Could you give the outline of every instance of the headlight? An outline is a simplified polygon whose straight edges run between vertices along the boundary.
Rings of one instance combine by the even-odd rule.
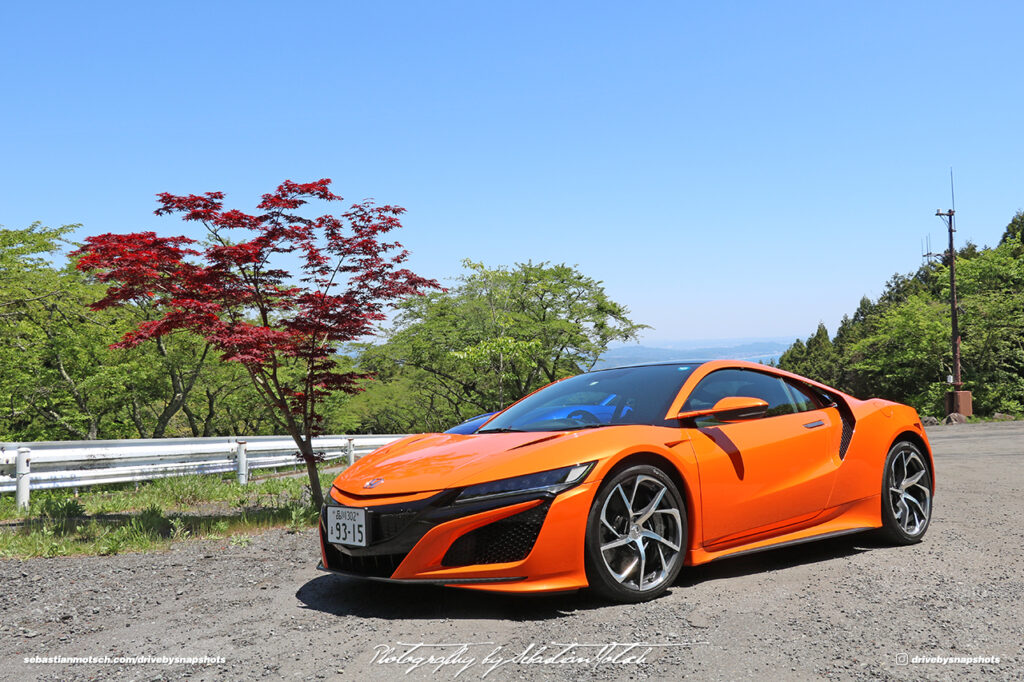
[[[563,468],[469,486],[458,495],[456,503],[534,492],[547,492],[558,494],[582,482],[597,462],[589,462]]]

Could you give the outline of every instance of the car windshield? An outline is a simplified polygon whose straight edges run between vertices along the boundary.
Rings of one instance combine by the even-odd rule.
[[[625,424],[671,425],[664,417],[683,383],[697,365],[690,364],[664,364],[603,370],[576,376],[551,385],[533,394],[501,413],[477,433],[521,431],[526,432],[573,430]]]

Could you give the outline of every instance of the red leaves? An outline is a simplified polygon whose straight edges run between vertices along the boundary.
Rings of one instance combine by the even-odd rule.
[[[207,249],[207,256],[212,261],[221,264],[238,266],[259,263],[263,255],[261,245],[255,241],[233,244],[212,246]]]
[[[186,220],[207,220],[218,212],[222,205],[223,193],[219,192],[208,192],[201,196],[196,195],[176,196],[166,193],[157,194],[161,207],[155,211],[155,215],[164,215],[177,212],[186,214],[182,217]]]
[[[227,361],[235,361],[250,365],[261,366],[272,361],[275,351],[288,351],[294,338],[287,331],[259,325],[240,322],[233,324],[219,325],[211,340],[223,353],[222,358]]]
[[[311,183],[300,184],[287,180],[279,186],[274,193],[264,194],[258,208],[266,210],[285,209],[294,209],[306,203],[306,201],[298,197],[306,196],[318,198],[324,200],[341,200],[340,196],[335,195],[329,191],[330,179],[322,179]]]
[[[221,351],[223,360],[244,363],[259,390],[303,425],[303,433],[315,432],[320,421],[315,404],[331,391],[355,392],[362,374],[338,371],[335,354],[340,344],[371,333],[373,322],[384,319],[385,305],[440,286],[399,266],[408,256],[399,243],[381,241],[379,237],[401,226],[399,218],[405,210],[395,206],[377,206],[368,201],[353,205],[345,213],[311,218],[292,212],[312,200],[338,201],[342,198],[329,191],[329,178],[307,183],[285,182],[258,203],[261,215],[223,209],[223,192],[183,195],[159,194],[157,215],[179,214],[184,220],[202,222],[212,239],[202,252],[191,246],[197,242],[184,237],[161,238],[150,232],[90,237],[79,251],[77,267],[109,285],[106,295],[92,307],[100,308],[144,301],[162,316],[142,323],[117,345],[126,348],[173,332],[186,331],[200,335]],[[288,363],[301,365],[302,372],[282,374],[277,370]],[[280,266],[298,262],[300,271],[293,273]]]
[[[71,255],[80,257],[75,267],[84,271],[93,271],[100,282],[111,284],[105,297],[93,305],[94,310],[159,296],[161,292],[172,295],[174,291],[166,286],[171,282],[195,277],[198,269],[184,260],[186,256],[198,255],[198,251],[182,247],[195,241],[184,237],[160,238],[150,231],[123,235],[106,234],[87,238],[84,246]]]

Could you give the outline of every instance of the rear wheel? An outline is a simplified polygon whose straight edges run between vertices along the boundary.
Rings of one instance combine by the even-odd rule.
[[[916,445],[908,441],[899,441],[891,448],[886,459],[882,490],[882,537],[895,544],[904,545],[917,543],[922,539],[929,525],[932,511],[932,477],[927,458]]]
[[[586,539],[586,569],[590,586],[603,596],[614,601],[629,602],[645,601],[661,595],[674,581],[682,565],[687,539],[687,524],[685,507],[677,487],[661,469],[647,465],[638,465],[624,470],[605,482],[595,497],[588,519]]]

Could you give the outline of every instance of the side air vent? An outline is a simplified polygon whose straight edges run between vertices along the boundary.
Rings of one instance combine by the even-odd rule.
[[[815,387],[808,384],[804,384],[805,387],[818,395],[818,397],[831,407],[835,407],[839,413],[842,424],[839,451],[839,456],[841,460],[845,458],[854,433],[856,420],[849,406],[845,400],[838,396]]]
[[[851,442],[855,424],[855,420],[851,410],[845,402],[841,400],[837,402],[837,406],[842,422],[842,428],[839,452],[840,459],[844,459]]]

